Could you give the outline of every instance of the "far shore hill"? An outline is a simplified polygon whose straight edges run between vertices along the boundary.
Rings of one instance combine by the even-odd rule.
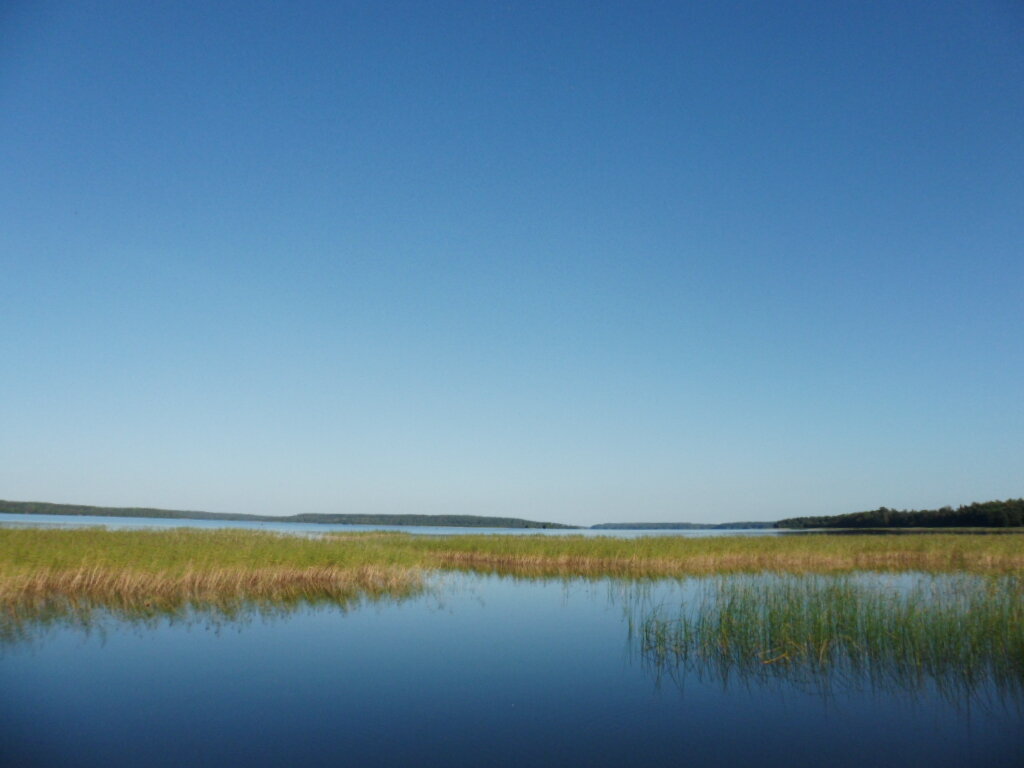
[[[977,502],[952,509],[897,511],[883,507],[872,511],[829,516],[793,518],[770,522],[739,522],[712,524],[677,522],[607,523],[590,526],[593,530],[707,530],[804,529],[953,528],[957,527],[1004,528],[1024,528],[1024,498],[1001,501]],[[588,527],[514,518],[470,515],[370,514],[301,514],[281,516],[140,508],[128,508],[0,500],[0,513],[208,520],[255,522],[368,525],[462,527],[521,529],[547,529],[582,530]]]
[[[291,523],[457,527],[582,530],[588,527],[516,518],[467,515],[309,514],[278,516],[146,508],[105,507],[37,502],[0,501],[0,513],[145,518]],[[689,523],[610,523],[591,526],[592,529],[638,530],[671,530],[749,528],[772,528],[773,522],[706,525]]]
[[[179,519],[258,522],[327,524],[418,526],[469,527],[524,529],[577,529],[581,527],[549,522],[543,522],[514,518],[467,515],[371,514],[301,514],[280,516],[143,508],[104,507],[36,502],[21,502],[0,500],[0,513]]]

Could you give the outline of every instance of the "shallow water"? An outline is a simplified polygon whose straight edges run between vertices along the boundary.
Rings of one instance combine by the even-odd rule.
[[[1024,716],[1017,694],[984,689],[959,698],[929,684],[900,688],[864,685],[810,686],[781,678],[764,679],[668,662],[645,652],[637,630],[651,610],[689,604],[704,582],[534,581],[488,576],[446,575],[428,592],[408,599],[365,604],[345,610],[324,606],[227,618],[204,613],[135,621],[94,615],[88,622],[28,623],[0,648],[0,763],[19,766],[344,765],[692,765],[879,766],[1017,766],[1024,754]]]

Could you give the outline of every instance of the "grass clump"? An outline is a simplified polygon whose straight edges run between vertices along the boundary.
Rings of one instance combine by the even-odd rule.
[[[199,609],[227,616],[249,608],[286,607],[290,605],[325,603],[344,606],[357,601],[404,597],[421,592],[425,583],[422,569],[343,546],[326,546],[316,539],[243,531],[204,531],[184,529],[165,531],[112,531],[100,530],[0,529],[0,613],[9,628],[29,619],[71,617],[83,621],[99,609],[127,618],[180,614]]]
[[[868,685],[909,691],[931,684],[958,698],[977,690],[993,688],[1020,694],[1024,688],[1024,580],[1018,575],[993,576],[916,574],[906,579],[890,580],[852,576],[792,575],[734,576],[701,581],[696,595],[673,614],[659,607],[638,624],[642,653],[660,669],[682,666],[726,681],[732,677],[834,685]]]

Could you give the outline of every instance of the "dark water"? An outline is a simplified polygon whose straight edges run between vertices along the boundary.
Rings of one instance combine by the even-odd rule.
[[[925,685],[906,690],[841,685],[826,693],[814,686],[706,673],[654,662],[637,642],[636,626],[648,608],[685,601],[692,584],[669,582],[652,583],[527,581],[496,577],[448,576],[425,594],[400,601],[368,603],[352,609],[305,607],[275,615],[156,617],[141,622],[100,616],[84,624],[28,624],[0,645],[0,762],[5,766],[554,766],[690,765],[827,766],[1020,766],[1024,760],[1024,716],[1019,699],[983,691],[958,699]]]

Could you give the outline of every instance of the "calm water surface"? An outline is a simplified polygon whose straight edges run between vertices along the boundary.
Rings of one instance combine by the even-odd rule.
[[[774,529],[702,530],[634,530],[582,529],[531,529],[467,527],[322,524],[311,523],[151,518],[0,513],[0,526],[63,527],[99,526],[115,529],[175,528],[236,528],[291,533],[313,534],[329,531],[397,531],[425,535],[493,534],[512,535],[544,535],[555,536],[574,535],[631,538],[639,536],[710,536],[733,535],[780,535],[788,532]]]
[[[1024,717],[1019,700],[984,691],[958,700],[925,686],[904,690],[838,685],[825,694],[817,686],[710,674],[654,663],[638,644],[636,626],[650,608],[686,603],[694,582],[530,581],[499,577],[449,575],[421,596],[351,608],[305,607],[269,615],[157,617],[141,622],[101,617],[84,624],[29,624],[0,644],[0,763],[6,766],[452,766],[756,765],[761,766],[1021,766],[1024,753]]]

